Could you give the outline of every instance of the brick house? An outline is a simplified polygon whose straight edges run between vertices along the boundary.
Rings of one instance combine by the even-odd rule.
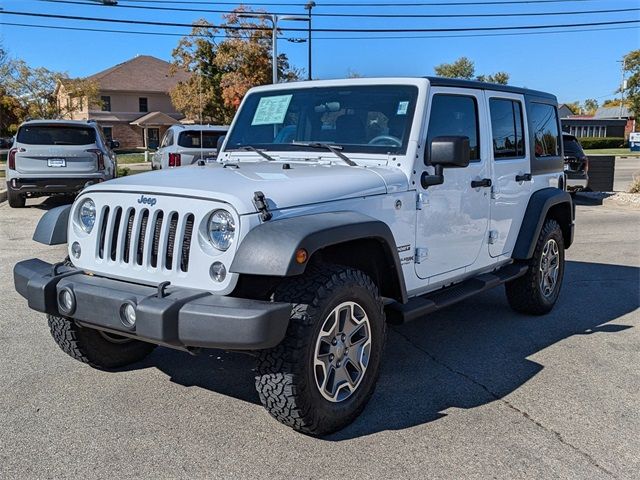
[[[58,104],[72,107],[72,113],[67,117],[76,120],[94,120],[99,124],[107,138],[119,141],[121,149],[147,148],[157,148],[160,140],[168,127],[179,122],[184,116],[175,110],[168,93],[178,82],[188,80],[188,74],[184,72],[170,73],[170,63],[151,56],[141,55],[85,78],[97,82],[100,105],[89,106],[86,98],[70,98],[63,83],[59,84],[56,93]]]

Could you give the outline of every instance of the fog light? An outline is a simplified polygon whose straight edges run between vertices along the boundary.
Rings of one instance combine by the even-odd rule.
[[[73,242],[71,249],[72,256],[77,259],[78,258],[81,256],[81,247],[79,243],[77,242]]]
[[[66,315],[70,315],[74,312],[76,305],[75,298],[72,291],[67,288],[65,288],[60,291],[58,298],[59,307],[61,312]]]
[[[219,262],[214,262],[211,266],[210,270],[210,274],[213,280],[217,282],[223,282],[226,277],[226,269],[223,263]]]
[[[136,314],[135,305],[131,303],[126,303],[121,306],[120,314],[121,320],[124,326],[128,328],[134,328],[136,321]]]

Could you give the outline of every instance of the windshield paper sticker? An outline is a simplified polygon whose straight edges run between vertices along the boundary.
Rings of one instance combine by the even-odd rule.
[[[398,103],[397,114],[398,115],[406,115],[408,110],[409,102],[410,101],[401,101]]]
[[[251,124],[255,126],[258,125],[283,124],[292,96],[293,95],[289,94],[287,95],[282,95],[266,97],[261,98],[258,105]]]

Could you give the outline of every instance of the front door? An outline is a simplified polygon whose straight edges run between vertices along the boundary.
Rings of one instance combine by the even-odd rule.
[[[490,114],[490,122],[492,141],[491,157],[493,164],[493,193],[491,203],[491,240],[489,246],[489,253],[492,258],[509,252],[513,249],[527,205],[531,190],[530,156],[527,139],[529,138],[524,99],[521,95],[502,92],[487,92],[487,101]],[[548,121],[552,123],[557,121],[549,115]]]
[[[422,194],[417,211],[416,250],[416,273],[421,278],[429,278],[434,283],[464,272],[464,268],[474,263],[486,241],[489,217],[490,187],[473,187],[471,182],[490,178],[489,149],[488,139],[481,129],[487,114],[483,91],[478,90],[440,87],[433,87],[430,92],[429,117],[425,148],[427,148],[431,139],[441,136],[466,136],[470,140],[471,160],[467,168],[448,168],[444,170],[444,183],[424,190],[418,185],[418,192]]]
[[[148,128],[147,133],[148,137],[147,142],[148,140],[147,148],[152,149],[157,149],[159,145],[159,129],[157,128]]]

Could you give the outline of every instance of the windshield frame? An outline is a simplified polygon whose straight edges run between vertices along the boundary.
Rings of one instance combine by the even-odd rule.
[[[242,151],[243,147],[249,145],[268,152],[294,152],[298,151],[318,153],[318,148],[302,145],[294,142],[309,143],[323,143],[339,147],[342,153],[351,154],[380,155],[403,155],[407,153],[413,132],[421,96],[420,87],[413,83],[345,83],[339,84],[304,86],[282,86],[282,88],[261,88],[248,94],[245,98],[226,136],[224,151],[229,152]],[[367,89],[376,90],[384,89],[393,93],[401,89],[405,92],[403,99],[409,100],[406,112],[401,116],[405,117],[403,134],[401,140],[401,146],[387,145],[376,145],[349,143],[344,143],[330,139],[296,138],[290,143],[257,142],[235,141],[235,135],[239,129],[251,124],[261,98],[285,95],[316,94],[320,91],[328,91],[333,90],[340,91],[363,90]],[[286,122],[272,124],[282,129],[287,127]],[[292,124],[298,126],[308,118],[304,118],[300,121]],[[396,118],[402,115],[396,112]]]

